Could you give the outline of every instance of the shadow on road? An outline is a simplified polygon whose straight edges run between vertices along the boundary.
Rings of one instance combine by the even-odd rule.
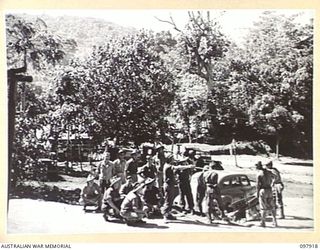
[[[312,229],[315,227],[311,226],[281,226],[281,225],[276,228],[278,229]]]
[[[308,220],[313,221],[313,219],[311,218],[306,217],[294,216],[286,216],[286,219],[291,220]]]
[[[168,226],[164,226],[153,223],[147,223],[145,224],[137,224],[129,226],[132,227],[147,228],[151,228],[162,229],[166,229],[170,228]]]
[[[148,228],[165,229],[166,229],[170,228],[168,226],[164,226],[153,223],[150,223],[148,222],[144,224],[134,224],[127,227],[131,227]],[[110,219],[105,223],[110,223],[121,224],[126,225],[126,224],[123,220],[114,218]]]
[[[286,162],[283,164],[288,165],[296,165],[309,167],[313,167],[313,163],[303,162]]]
[[[104,213],[103,212],[99,210],[93,209],[87,209],[83,212],[85,213],[100,214]]]
[[[245,228],[253,226],[253,224],[246,225],[242,225],[237,223],[225,221],[213,221],[213,223],[211,224],[200,221],[196,219],[197,220],[185,220],[177,219],[179,220],[171,221],[170,220],[170,224],[176,223],[177,224],[197,225],[201,226],[212,227],[226,226],[230,226],[235,227],[235,226],[240,227],[245,227]]]
[[[186,220],[176,219],[178,220],[173,220],[168,223],[171,224],[181,224],[196,225],[207,226],[211,226],[214,224],[209,225],[211,224],[206,224],[200,221],[196,220],[194,221]]]
[[[125,224],[123,220],[119,219],[108,219],[110,220],[106,221],[106,223],[110,223],[121,224]]]

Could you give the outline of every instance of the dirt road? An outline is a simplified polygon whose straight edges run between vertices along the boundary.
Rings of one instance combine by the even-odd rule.
[[[309,215],[312,210],[312,200],[309,198],[288,198],[286,201],[286,219],[278,221],[279,228],[271,228],[271,220],[266,229],[260,228],[258,221],[253,221],[236,224],[229,224],[226,222],[220,221],[210,225],[206,224],[205,218],[193,215],[178,215],[178,220],[172,222],[166,225],[161,219],[146,219],[147,223],[138,227],[130,227],[118,221],[112,222],[105,222],[101,213],[85,213],[80,206],[71,205],[54,202],[26,199],[16,199],[10,200],[10,211],[8,217],[8,233],[39,233],[43,234],[52,233],[64,234],[83,233],[129,232],[204,232],[243,231],[306,231],[313,230],[313,220]],[[298,205],[304,204],[303,207]]]
[[[278,221],[279,228],[271,228],[271,221],[267,223],[267,228],[259,228],[259,221],[243,221],[236,224],[228,224],[227,222],[219,221],[211,225],[207,224],[205,218],[200,216],[192,215],[177,214],[178,220],[165,224],[162,219],[146,219],[147,223],[137,227],[130,227],[118,221],[112,222],[105,222],[101,213],[84,213],[81,206],[47,201],[27,199],[11,199],[9,203],[9,208],[7,228],[9,234],[18,234],[33,233],[50,234],[55,233],[59,234],[90,233],[125,232],[228,232],[232,231],[241,232],[250,232],[254,231],[259,232],[270,231],[291,232],[312,231],[314,227],[313,196],[313,170],[309,163],[304,162],[300,162],[296,159],[287,158],[283,158],[281,162],[276,162],[275,166],[283,173],[283,177],[285,184],[284,198],[286,219]],[[251,156],[240,156],[238,162],[241,167],[235,170],[244,172],[250,176],[254,177],[256,173],[253,167],[257,160],[266,160]],[[234,169],[231,157],[222,156],[218,156],[216,160],[222,160],[226,169]]]

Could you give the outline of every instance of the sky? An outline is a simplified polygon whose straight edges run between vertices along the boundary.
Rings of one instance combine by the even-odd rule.
[[[151,29],[155,31],[169,30],[173,31],[172,26],[166,23],[158,21],[156,17],[163,20],[169,20],[171,15],[173,17],[178,27],[183,27],[188,19],[187,10],[107,10],[92,10],[88,9],[84,10],[65,10],[18,10],[7,11],[7,13],[21,13],[38,14],[40,15],[45,14],[53,16],[63,16],[61,15],[74,16],[91,17],[100,18],[123,26],[132,27],[139,29]],[[250,27],[252,27],[253,23],[264,10],[252,9],[253,10],[239,9],[233,10],[226,10],[221,18],[221,22],[222,28],[229,37],[234,40],[241,39],[244,37]],[[311,18],[314,17],[314,11],[310,10],[298,10],[290,9],[288,10],[276,10],[281,14],[290,15],[298,13],[302,13],[298,21],[304,23]],[[212,16],[216,13],[222,10],[211,10]]]

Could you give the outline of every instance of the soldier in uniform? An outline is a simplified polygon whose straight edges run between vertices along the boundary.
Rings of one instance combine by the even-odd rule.
[[[121,205],[120,214],[125,220],[127,224],[127,225],[131,226],[136,224],[145,223],[147,223],[141,219],[147,216],[147,208],[144,203],[142,197],[145,191],[146,184],[144,183],[140,183],[136,182],[134,186],[133,190],[128,193],[124,199]]]
[[[112,163],[114,163],[114,167],[115,173],[117,176],[121,178],[121,183],[124,184],[126,180],[125,175],[125,173],[126,161],[124,157],[125,157],[125,152],[123,150],[119,150],[118,155],[118,159],[117,159]]]
[[[284,219],[285,218],[283,204],[283,199],[282,192],[284,188],[284,186],[282,182],[280,173],[278,169],[273,167],[273,162],[271,161],[266,164],[267,169],[273,173],[275,177],[274,181],[272,185],[273,197],[276,205],[278,205],[280,209],[280,219]]]
[[[193,197],[191,189],[190,180],[190,178],[192,174],[192,169],[190,168],[185,168],[187,169],[182,169],[175,171],[178,176],[178,185],[180,197],[180,205],[184,211],[194,214],[194,204]],[[180,162],[180,164],[189,164],[187,163],[189,162],[185,161],[184,162]],[[188,210],[186,210],[186,201],[184,200],[187,200],[188,206]],[[195,165],[192,163],[191,163],[191,164]]]
[[[100,164],[98,169],[99,175],[99,181],[102,195],[105,191],[109,186],[111,177],[114,175],[114,165],[110,160],[110,154],[109,152],[105,152],[105,155],[103,160]]]
[[[107,216],[111,216],[116,218],[120,218],[120,207],[122,200],[119,191],[121,183],[121,178],[115,176],[110,179],[110,184],[109,188],[105,191],[103,198],[102,210],[104,213],[103,217],[106,221],[110,218]]]
[[[169,220],[173,220],[177,219],[171,214],[171,211],[173,203],[175,196],[175,186],[176,182],[175,177],[173,166],[173,162],[174,158],[173,155],[169,155],[166,160],[167,161],[164,165],[163,172],[163,178],[164,182],[163,186],[164,196],[164,203],[162,209],[162,213],[164,217],[165,223]]]
[[[218,175],[215,171],[211,170],[210,170],[203,172],[203,179],[206,186],[204,201],[204,212],[206,215],[208,219],[209,223],[212,223],[212,220],[219,217],[216,212],[214,201],[216,201],[221,212],[222,217],[225,219],[226,217],[224,212],[224,208],[221,196],[220,188],[218,186]]]
[[[133,182],[137,182],[137,178],[138,162],[138,157],[139,151],[135,149],[131,154],[131,158],[127,161],[125,171],[125,175],[126,177],[131,176]]]
[[[125,183],[121,185],[120,190],[119,192],[121,197],[122,197],[123,200],[125,196],[132,190],[133,190],[133,184],[132,177],[130,176],[128,176]]]
[[[84,206],[84,210],[86,211],[86,207],[89,206],[97,206],[97,210],[99,210],[100,209],[102,196],[99,185],[94,182],[95,176],[91,174],[89,174],[87,178],[87,184],[82,190],[80,197],[79,203]]]
[[[166,224],[169,220],[173,220],[177,219],[171,214],[171,211],[174,200],[176,193],[176,187],[175,189],[176,181],[175,172],[178,170],[182,170],[192,168],[194,167],[194,165],[190,165],[182,166],[184,165],[176,166],[174,164],[174,159],[173,155],[169,155],[171,156],[168,156],[163,170],[163,177],[164,185],[163,183],[164,199],[164,203],[162,209],[162,213],[164,217],[164,221]]]
[[[202,216],[204,216],[202,207],[202,203],[205,196],[206,190],[206,185],[204,181],[204,177],[203,177],[205,172],[213,170],[212,169],[209,165],[205,165],[207,166],[204,166],[202,171],[198,179],[197,191],[196,196],[196,203],[198,207],[199,211]]]
[[[159,145],[156,147],[156,151],[157,153],[155,157],[154,155],[154,161],[157,171],[157,183],[158,187],[162,192],[163,184],[163,169],[166,159],[164,152],[164,147],[163,145]]]
[[[268,210],[272,212],[273,220],[273,227],[277,227],[276,213],[274,201],[272,191],[272,184],[275,178],[272,172],[262,167],[261,161],[256,164],[256,169],[259,171],[257,177],[257,196],[259,200],[259,204],[261,212],[261,226],[264,227],[266,226],[265,222]]]
[[[152,156],[148,155],[146,157],[147,163],[138,169],[138,173],[137,171],[138,177],[138,181],[140,182],[146,179],[147,178],[155,179],[155,178],[157,174],[157,170],[155,165],[154,164]]]

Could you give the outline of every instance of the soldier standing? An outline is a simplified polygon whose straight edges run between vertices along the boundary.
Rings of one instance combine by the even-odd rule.
[[[169,220],[173,220],[177,219],[171,214],[171,211],[173,203],[175,196],[175,185],[176,183],[174,171],[172,164],[173,164],[173,155],[171,155],[167,157],[167,161],[164,165],[163,174],[164,185],[163,183],[164,199],[164,203],[162,209],[162,213],[164,217],[165,222],[166,224]]]
[[[109,187],[111,178],[114,174],[114,166],[112,162],[110,160],[110,154],[109,152],[105,152],[104,160],[100,163],[99,168],[99,181],[102,195],[103,194],[104,194],[105,189]]]
[[[275,177],[272,187],[274,201],[276,205],[278,205],[280,209],[280,219],[284,219],[285,218],[283,204],[283,199],[282,192],[284,188],[284,186],[282,182],[280,173],[278,169],[273,167],[273,162],[271,161],[266,164],[267,169],[273,173]]]
[[[142,178],[144,179],[149,178],[155,179],[155,178],[157,174],[157,169],[153,161],[153,160],[152,156],[148,155],[146,157],[147,163],[138,169],[138,173],[140,173]]]
[[[180,198],[180,205],[184,211],[194,214],[194,204],[192,192],[191,190],[190,179],[192,172],[191,168],[189,168],[185,169],[177,170],[176,173],[178,176],[178,183]],[[185,199],[187,200],[188,206],[188,210],[185,209],[186,203]],[[182,164],[184,163],[188,163],[186,162],[182,162]]]
[[[157,154],[154,158],[154,162],[157,170],[157,184],[159,189],[162,190],[163,186],[163,170],[166,159],[164,152],[164,146],[162,145],[158,145],[156,149]]]
[[[126,179],[129,176],[131,176],[133,182],[137,182],[137,178],[138,162],[138,157],[139,151],[135,149],[131,154],[131,158],[127,161],[125,171]]]
[[[194,166],[195,165],[175,166],[174,165],[174,159],[173,155],[169,155],[171,156],[168,156],[163,170],[163,177],[164,185],[163,183],[164,199],[164,203],[162,209],[162,213],[164,217],[164,222],[167,223],[169,219],[170,220],[174,220],[176,219],[171,213],[172,206],[176,195],[176,181],[175,174],[176,170],[180,170],[193,168]]]
[[[115,174],[119,177],[121,178],[121,182],[123,185],[126,181],[125,174],[126,161],[124,157],[125,157],[125,152],[123,150],[119,150],[118,155],[118,160],[117,158],[114,162],[114,166]]]
[[[214,218],[211,216],[218,217],[218,216],[215,209],[214,199],[218,204],[218,206],[221,212],[222,218],[226,219],[225,213],[224,212],[224,208],[221,196],[220,188],[218,186],[218,175],[215,171],[211,170],[210,170],[203,172],[203,180],[206,186],[205,194],[204,201],[205,199],[205,204],[204,211],[210,224]]]
[[[261,212],[261,226],[265,228],[265,223],[267,212],[270,211],[272,212],[273,220],[273,227],[277,227],[276,213],[274,201],[272,191],[272,184],[274,180],[274,176],[272,172],[268,170],[263,168],[263,167],[260,161],[256,165],[256,169],[259,171],[257,177],[257,196],[259,200],[259,204]]]

